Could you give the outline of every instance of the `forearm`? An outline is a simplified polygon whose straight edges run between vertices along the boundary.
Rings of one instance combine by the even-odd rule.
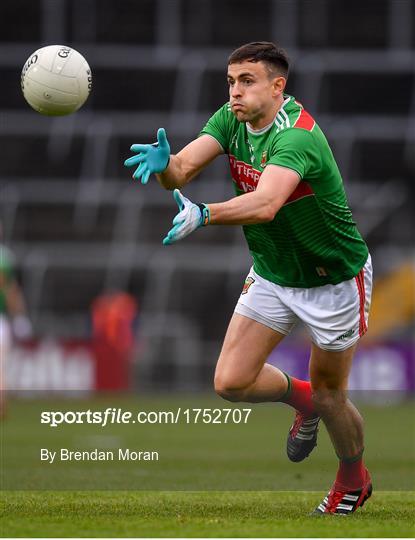
[[[208,135],[204,135],[192,141],[177,154],[170,156],[170,160],[166,169],[162,172],[156,175],[159,182],[165,189],[173,190],[177,188],[179,189],[186,184],[202,171],[209,163],[223,152],[222,148],[216,140]]]
[[[181,158],[177,155],[171,155],[169,163],[167,167],[163,172],[156,175],[158,181],[165,189],[169,190],[173,190],[177,188],[181,189],[180,188],[190,181],[192,176],[190,171],[186,171],[183,165]]]
[[[198,204],[191,201],[182,195],[179,189],[174,190],[174,198],[180,211],[173,220],[173,226],[163,241],[163,245],[170,245],[184,238],[200,227],[210,224],[225,225],[247,225],[271,222],[275,216],[293,192],[300,181],[299,174],[289,169],[271,165],[266,167],[259,182],[256,190],[233,198],[225,202],[215,203],[204,203]]]
[[[225,202],[208,204],[210,215],[210,224],[225,225],[245,225],[261,223],[272,221],[281,205],[256,191],[244,194],[233,198]]]

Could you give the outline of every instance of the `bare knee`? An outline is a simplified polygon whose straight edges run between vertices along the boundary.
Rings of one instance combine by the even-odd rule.
[[[318,388],[312,390],[312,399],[315,409],[321,417],[329,417],[341,413],[341,409],[347,403],[347,393],[345,390],[339,389]]]
[[[234,402],[243,401],[246,391],[245,387],[237,384],[235,380],[228,378],[219,376],[215,376],[214,384],[215,392],[224,399],[228,401]]]

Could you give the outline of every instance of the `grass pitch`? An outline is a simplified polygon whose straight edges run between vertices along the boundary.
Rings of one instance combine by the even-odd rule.
[[[352,516],[311,517],[310,513],[319,503],[332,483],[336,468],[336,460],[324,427],[320,431],[318,447],[308,459],[299,464],[290,463],[285,456],[285,437],[292,418],[292,410],[280,405],[260,406],[261,412],[252,423],[238,428],[217,426],[213,429],[199,424],[191,429],[187,425],[129,427],[94,438],[89,426],[53,430],[39,426],[39,409],[97,408],[97,400],[54,400],[18,400],[11,403],[9,419],[2,425],[2,469],[6,471],[1,498],[1,536],[6,537],[311,537],[413,537],[415,532],[415,463],[415,421],[412,402],[392,404],[388,407],[359,406],[366,420],[366,461],[374,480],[374,493],[367,503]],[[40,464],[36,451],[39,445],[77,447],[81,444],[92,446],[118,436],[119,444],[133,448],[139,439],[160,450],[163,457],[155,468],[146,469],[139,463],[72,464],[67,467]],[[155,397],[146,402],[146,409],[168,409],[184,403],[181,397]],[[197,397],[197,403],[188,400],[186,406],[218,406],[218,401]],[[138,406],[134,398],[123,398],[116,404],[132,410]],[[103,485],[102,489],[90,489],[90,485]],[[45,484],[54,488],[40,490]],[[407,436],[401,437],[403,425]],[[10,487],[14,478],[17,488]],[[95,480],[102,477],[102,484]]]
[[[88,492],[9,492],[3,494],[2,535],[9,537],[163,537],[413,537],[415,531],[414,492],[376,492],[363,508],[351,517],[335,516],[313,517],[308,515],[320,500],[322,493],[310,492]]]

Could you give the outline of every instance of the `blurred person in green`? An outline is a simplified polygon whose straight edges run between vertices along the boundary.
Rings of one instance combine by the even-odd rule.
[[[7,389],[6,374],[6,367],[8,359],[10,355],[12,345],[15,340],[19,341],[27,339],[32,336],[32,326],[27,314],[26,304],[24,298],[23,293],[16,279],[14,269],[15,263],[15,259],[11,251],[7,247],[0,243],[0,418],[4,418],[6,411],[6,398],[5,393]],[[1,243],[1,227],[0,229],[0,241]]]

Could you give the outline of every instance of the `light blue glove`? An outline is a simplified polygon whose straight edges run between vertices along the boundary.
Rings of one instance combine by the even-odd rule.
[[[125,160],[124,164],[126,167],[130,167],[140,164],[133,174],[133,178],[137,179],[141,177],[141,183],[146,185],[151,173],[159,173],[165,170],[168,165],[170,157],[170,148],[164,128],[159,128],[157,134],[157,143],[151,144],[133,144],[130,148],[132,152],[139,153]]]
[[[210,212],[208,206],[204,204],[195,204],[181,194],[180,190],[176,189],[174,191],[174,198],[179,208],[179,212],[173,220],[174,227],[169,231],[163,242],[164,245],[168,245],[184,238],[199,227],[208,225],[210,220]]]

